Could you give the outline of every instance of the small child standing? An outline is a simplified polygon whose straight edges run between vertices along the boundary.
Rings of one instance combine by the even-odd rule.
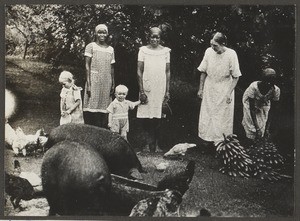
[[[61,100],[60,105],[61,117],[60,121],[60,125],[70,123],[84,123],[83,116],[82,105],[81,92],[82,88],[81,87],[77,87],[74,83],[74,79],[72,73],[65,71],[61,72],[61,73],[59,77],[59,81],[62,85],[63,87],[60,94]]]
[[[124,85],[118,85],[115,89],[115,97],[116,97],[110,104],[107,109],[108,113],[109,113],[108,126],[111,131],[119,133],[121,136],[127,140],[127,133],[129,130],[129,126],[128,113],[129,109],[133,109],[142,102],[139,101],[133,102],[126,100],[126,97],[128,93],[128,88]]]

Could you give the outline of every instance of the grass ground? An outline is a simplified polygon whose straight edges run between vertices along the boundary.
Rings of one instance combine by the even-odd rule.
[[[164,176],[183,166],[189,160],[196,160],[196,170],[193,179],[181,205],[180,212],[182,216],[197,216],[201,208],[209,209],[213,217],[292,217],[294,213],[294,180],[284,180],[273,182],[255,179],[247,179],[239,177],[230,177],[219,172],[219,163],[215,156],[206,151],[197,137],[197,128],[200,103],[195,96],[197,89],[195,85],[178,79],[173,79],[171,83],[171,93],[172,97],[171,106],[174,114],[163,122],[161,130],[161,147],[166,151],[176,143],[185,142],[196,143],[197,147],[188,152],[183,161],[168,160],[162,159],[162,153],[141,153],[137,155],[144,166],[150,172],[144,175],[144,181],[149,183],[154,184]],[[59,125],[59,96],[60,86],[57,81],[58,73],[54,73],[50,65],[41,62],[25,61],[13,58],[6,58],[6,78],[7,88],[11,89],[18,97],[18,108],[15,114],[9,121],[13,128],[21,127],[26,134],[34,134],[39,128],[44,128],[46,132]],[[5,216],[46,216],[49,208],[46,200],[42,199],[20,202],[25,211],[14,210],[8,202],[5,208]],[[142,126],[131,112],[131,131],[128,139],[137,151],[143,146],[146,138],[142,131]],[[30,171],[40,174],[40,167],[42,160],[42,156],[36,157],[17,157],[24,171]],[[12,171],[14,157],[11,150],[5,150],[5,170]],[[239,122],[241,118],[241,104],[236,102],[235,130],[238,134],[241,130]],[[155,167],[159,162],[170,162],[170,167],[164,172],[156,172]],[[289,167],[288,173],[293,176],[293,161],[290,150],[285,153]],[[242,93],[237,90],[236,101],[240,99]],[[284,149],[294,149],[290,146]]]

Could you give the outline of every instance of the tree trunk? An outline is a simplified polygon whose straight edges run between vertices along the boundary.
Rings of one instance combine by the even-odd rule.
[[[26,39],[24,52],[23,57],[23,59],[26,59],[27,51],[29,44],[28,45],[28,40]]]

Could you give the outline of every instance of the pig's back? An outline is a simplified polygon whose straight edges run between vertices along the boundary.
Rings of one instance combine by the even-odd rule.
[[[59,142],[64,140],[68,140],[78,142],[83,142],[88,144],[94,148],[101,153],[105,160],[111,172],[120,175],[127,176],[128,172],[134,167],[140,171],[142,167],[139,160],[136,155],[135,151],[133,149],[126,140],[122,138],[119,134],[112,132],[106,129],[90,125],[84,124],[66,124],[55,128],[50,132],[48,140],[45,146],[46,150],[50,148],[55,144]]]

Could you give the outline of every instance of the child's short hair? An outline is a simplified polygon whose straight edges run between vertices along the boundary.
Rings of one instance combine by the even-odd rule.
[[[59,82],[63,82],[67,80],[72,82],[74,81],[73,74],[71,72],[67,71],[62,71],[60,74],[59,78]]]
[[[127,95],[128,91],[128,88],[124,85],[118,85],[115,89],[115,93],[122,92],[126,93]]]

